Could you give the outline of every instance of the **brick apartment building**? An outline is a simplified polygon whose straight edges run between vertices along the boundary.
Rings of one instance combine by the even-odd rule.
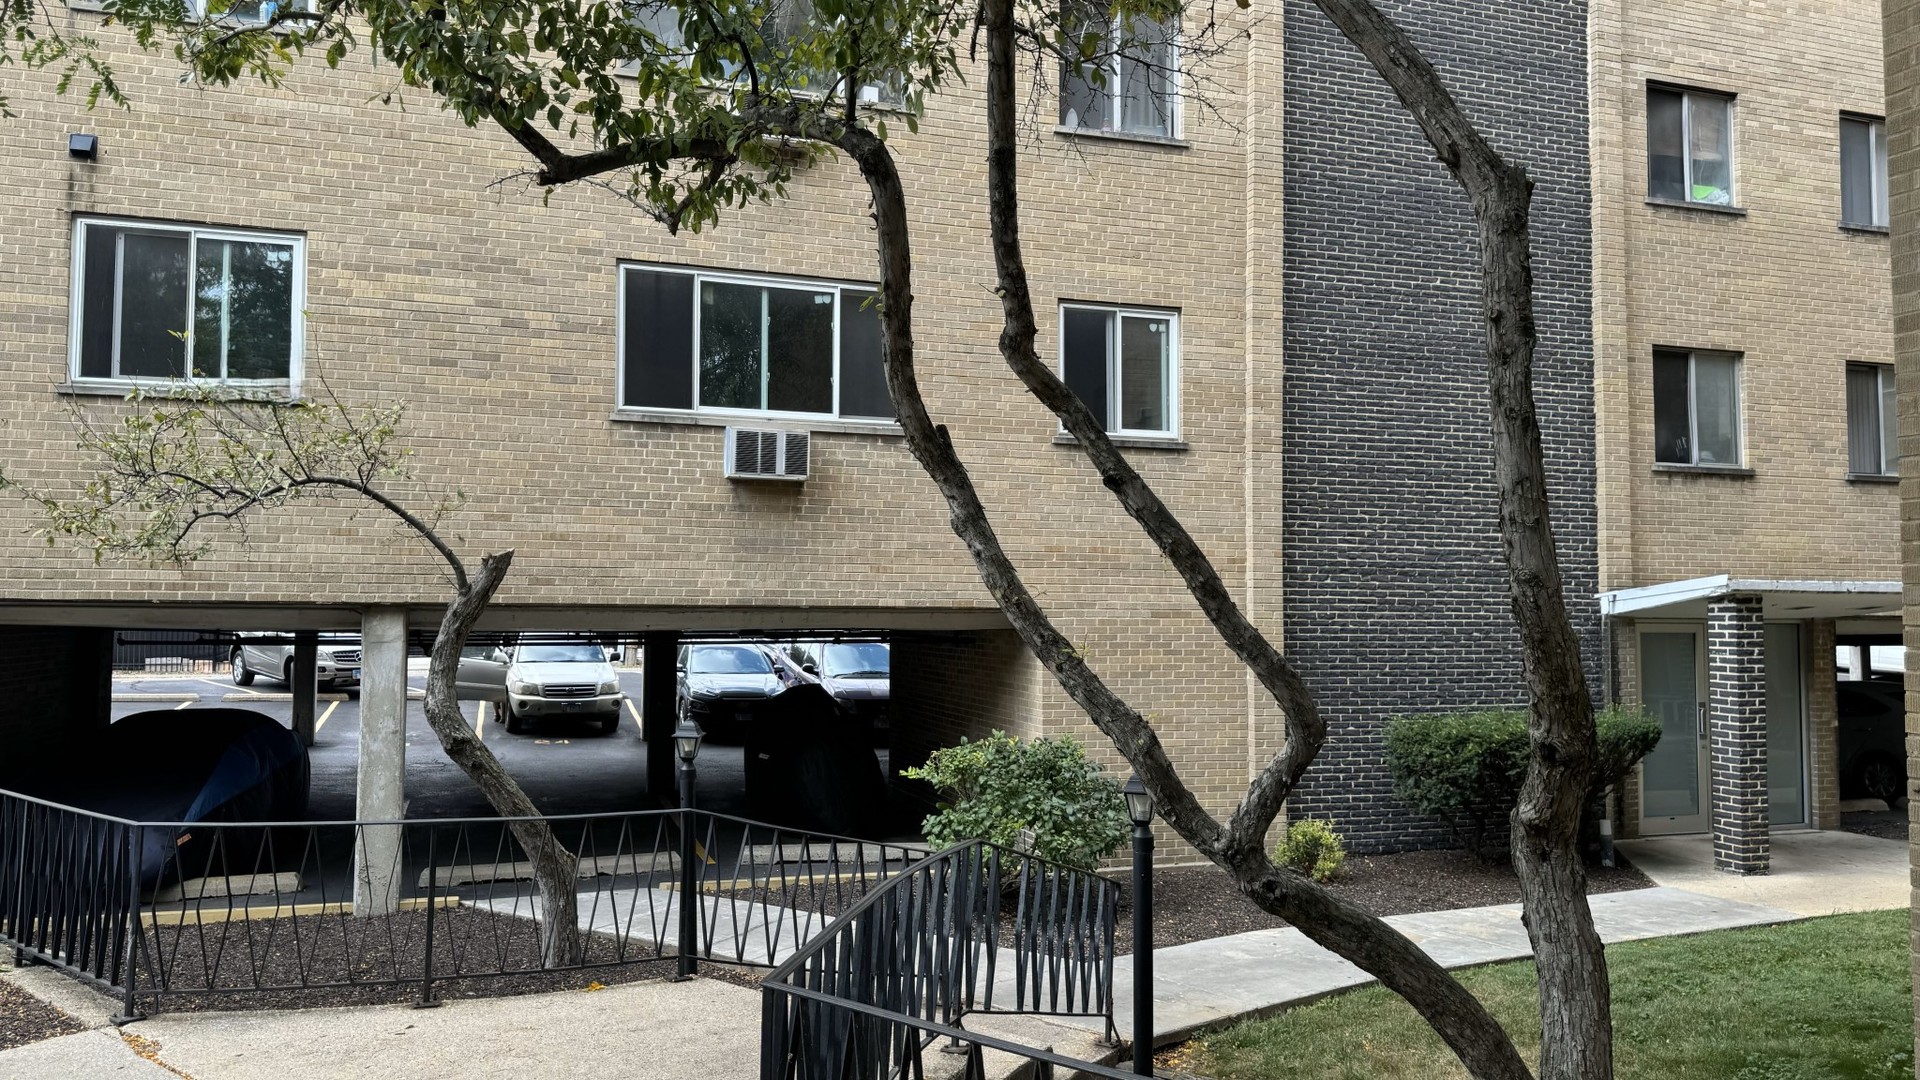
[[[111,45],[133,110],[93,110],[16,65],[0,71],[16,111],[0,156],[0,462],[41,489],[82,480],[70,411],[111,419],[128,388],[185,370],[310,393],[321,382],[346,402],[404,401],[416,473],[397,493],[424,502],[457,487],[470,499],[452,528],[466,553],[515,548],[516,566],[483,628],[644,633],[661,649],[687,631],[864,630],[894,642],[894,765],[988,728],[1101,739],[1022,647],[986,594],[889,417],[865,297],[875,272],[864,190],[843,161],[811,167],[780,204],[737,210],[714,231],[678,238],[591,187],[541,193],[494,182],[527,166],[504,134],[467,128],[412,93],[406,111],[373,103],[394,77],[362,52],[334,71],[303,64],[281,90],[183,87],[171,58],[140,54],[95,14],[75,9],[71,23]],[[1207,74],[1208,107],[1148,92],[1146,110],[1043,100],[1022,163],[1029,267],[1040,304],[1041,338],[1214,559],[1253,618],[1283,643],[1321,695],[1333,737],[1293,813],[1332,817],[1359,851],[1443,842],[1394,801],[1378,748],[1390,716],[1523,700],[1495,527],[1471,216],[1409,119],[1307,0],[1261,11]],[[1595,4],[1597,107],[1589,111],[1588,6],[1579,0],[1518,4],[1392,4],[1498,144],[1534,172],[1541,336],[1539,387],[1563,565],[1597,689],[1607,660],[1596,594],[1712,572],[1811,576],[1869,527],[1891,535],[1891,491],[1759,449],[1777,436],[1844,450],[1840,378],[1754,385],[1752,478],[1649,472],[1648,350],[1632,342],[1761,353],[1778,335],[1657,326],[1652,308],[1691,273],[1676,262],[1638,308],[1625,265],[1690,229],[1770,235],[1771,181],[1743,163],[1738,187],[1751,219],[1640,205],[1630,80],[1657,77],[1765,98],[1768,88],[1620,52],[1619,4]],[[982,185],[979,78],[931,99],[917,135],[895,135],[914,218],[921,376],[933,414],[950,428],[1017,563],[1097,669],[1147,715],[1208,804],[1224,809],[1279,743],[1279,721],[1151,547],[1000,361]],[[432,626],[445,593],[436,560],[372,513],[325,505],[259,519],[247,547],[228,540],[189,568],[104,565],[31,536],[31,508],[9,505],[0,534],[0,669],[21,691],[0,707],[9,770],[103,723],[108,644],[116,630],[365,630],[364,715],[396,714],[403,630]],[[1758,493],[1782,516],[1766,532],[1796,554],[1760,566],[1729,560],[1757,540],[1713,523],[1700,566],[1681,556],[1701,535],[1648,540],[1608,509],[1750,507]],[[811,432],[805,482],[728,479],[722,461],[728,424]],[[1887,344],[1858,327],[1881,294],[1793,343],[1859,339],[1856,360],[1886,360]],[[1866,273],[1884,238],[1842,231],[1821,273]],[[1837,184],[1804,167],[1791,190],[1803,229]],[[1803,273],[1752,240],[1729,267]],[[74,132],[98,135],[97,160],[68,156]],[[714,358],[756,356],[758,386]],[[1829,576],[1890,578],[1891,558]],[[1632,636],[1615,635],[1614,663],[1631,674]],[[1603,167],[1589,196],[1589,129]],[[1832,107],[1878,111],[1866,90]],[[1798,491],[1832,481],[1817,506]]]
[[[1727,870],[1764,871],[1770,827],[1837,827],[1840,789],[1882,783],[1899,762],[1837,747],[1838,701],[1861,691],[1836,682],[1836,646],[1899,645],[1898,478],[1889,284],[1887,151],[1879,5],[1865,2],[1748,5],[1730,19],[1725,3],[1597,0],[1591,7],[1594,314],[1600,578],[1615,696],[1642,704],[1662,720],[1666,736],[1623,795],[1622,824],[1628,833],[1714,832],[1716,863]]]

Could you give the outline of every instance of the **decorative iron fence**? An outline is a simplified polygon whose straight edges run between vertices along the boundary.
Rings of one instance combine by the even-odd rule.
[[[1117,884],[1096,875],[1055,865],[984,843],[971,842],[934,854],[885,881],[767,977],[763,985],[761,1080],[902,1080],[955,1070],[928,1063],[929,1048],[946,1039],[942,1051],[963,1055],[957,1072],[966,1080],[985,1080],[991,1054],[1003,1054],[1036,1077],[1052,1077],[1055,1070],[1117,1080],[1131,1074],[964,1028],[968,1017],[983,1014],[1033,1014],[1099,1018],[1108,1043],[1116,1042],[1112,991]]]
[[[680,955],[768,968],[780,963],[881,883],[922,857],[925,849],[803,833],[704,811],[667,810],[544,818],[577,859],[572,921],[580,930],[578,953],[548,961],[547,924],[529,859],[506,818],[266,823],[131,821],[0,790],[0,941],[33,960],[59,966],[123,998],[126,1016],[167,997],[389,987],[427,1003],[447,981],[607,967]]]

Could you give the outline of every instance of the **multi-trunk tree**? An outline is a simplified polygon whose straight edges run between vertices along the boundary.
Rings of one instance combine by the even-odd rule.
[[[988,589],[1029,648],[1142,777],[1172,828],[1230,875],[1250,899],[1375,976],[1411,1003],[1480,1079],[1532,1076],[1512,1041],[1475,999],[1413,943],[1370,914],[1268,858],[1266,834],[1327,737],[1311,691],[1287,659],[1246,616],[1200,546],[1035,349],[1036,319],[1021,246],[1018,91],[1022,70],[1050,73],[1120,55],[1151,65],[1132,27],[1183,19],[1188,41],[1218,40],[1209,11],[1174,0],[1058,4],[1023,0],[871,0],[628,0],[627,4],[513,0],[320,0],[310,8],[278,7],[262,23],[184,19],[179,0],[122,0],[116,15],[150,45],[169,41],[205,80],[276,79],[294,54],[317,50],[335,64],[362,39],[396,67],[405,84],[430,91],[470,125],[497,125],[532,157],[528,179],[544,188],[589,180],[612,188],[671,229],[706,227],[732,205],[784,197],[788,181],[816,155],[835,151],[856,164],[872,201],[887,381],[908,446],[949,505],[952,523]],[[1221,638],[1281,708],[1287,740],[1224,821],[1202,808],[1148,721],[1103,681],[1020,578],[946,429],[929,414],[916,380],[909,205],[884,120],[862,104],[864,87],[881,87],[912,116],[964,72],[985,75],[986,200],[1003,325],[998,348],[1013,375],[1060,419],[1106,487],[1169,561]],[[1577,826],[1596,757],[1591,700],[1562,593],[1531,381],[1535,334],[1528,225],[1532,181],[1482,136],[1413,41],[1369,0],[1315,0],[1393,89],[1469,202],[1478,228],[1492,443],[1503,539],[1530,700],[1531,768],[1513,820],[1513,853],[1541,978],[1542,1076],[1600,1080],[1613,1072],[1605,959],[1587,907]],[[55,49],[63,64],[92,63],[91,54]]]

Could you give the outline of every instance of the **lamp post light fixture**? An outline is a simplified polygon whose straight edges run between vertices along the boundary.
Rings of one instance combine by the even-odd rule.
[[[695,954],[697,948],[698,900],[696,874],[696,846],[694,838],[695,762],[703,736],[702,729],[688,716],[682,716],[673,734],[673,741],[679,761],[680,847],[681,878],[678,899],[679,907],[677,972],[675,982],[693,978],[697,970]]]
[[[1122,789],[1133,828],[1132,896],[1133,904],[1133,1071],[1140,1076],[1153,1076],[1153,1025],[1152,986],[1153,976],[1152,913],[1153,799],[1137,775],[1133,774]]]

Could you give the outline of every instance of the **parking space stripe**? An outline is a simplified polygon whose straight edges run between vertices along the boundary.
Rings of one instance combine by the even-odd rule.
[[[336,700],[329,703],[327,707],[316,721],[314,729],[316,735],[341,702]]]
[[[641,715],[635,706],[632,698],[629,697],[625,699],[625,705],[628,711],[632,716],[636,726],[642,726]]]
[[[477,716],[475,727],[475,735],[476,739],[483,742],[489,702],[483,700],[478,703]]]
[[[207,679],[196,680],[218,688],[225,692],[257,696],[258,692],[247,688]]]
[[[174,711],[179,711],[187,708],[197,703],[197,698],[182,701],[179,705],[175,706]]]

